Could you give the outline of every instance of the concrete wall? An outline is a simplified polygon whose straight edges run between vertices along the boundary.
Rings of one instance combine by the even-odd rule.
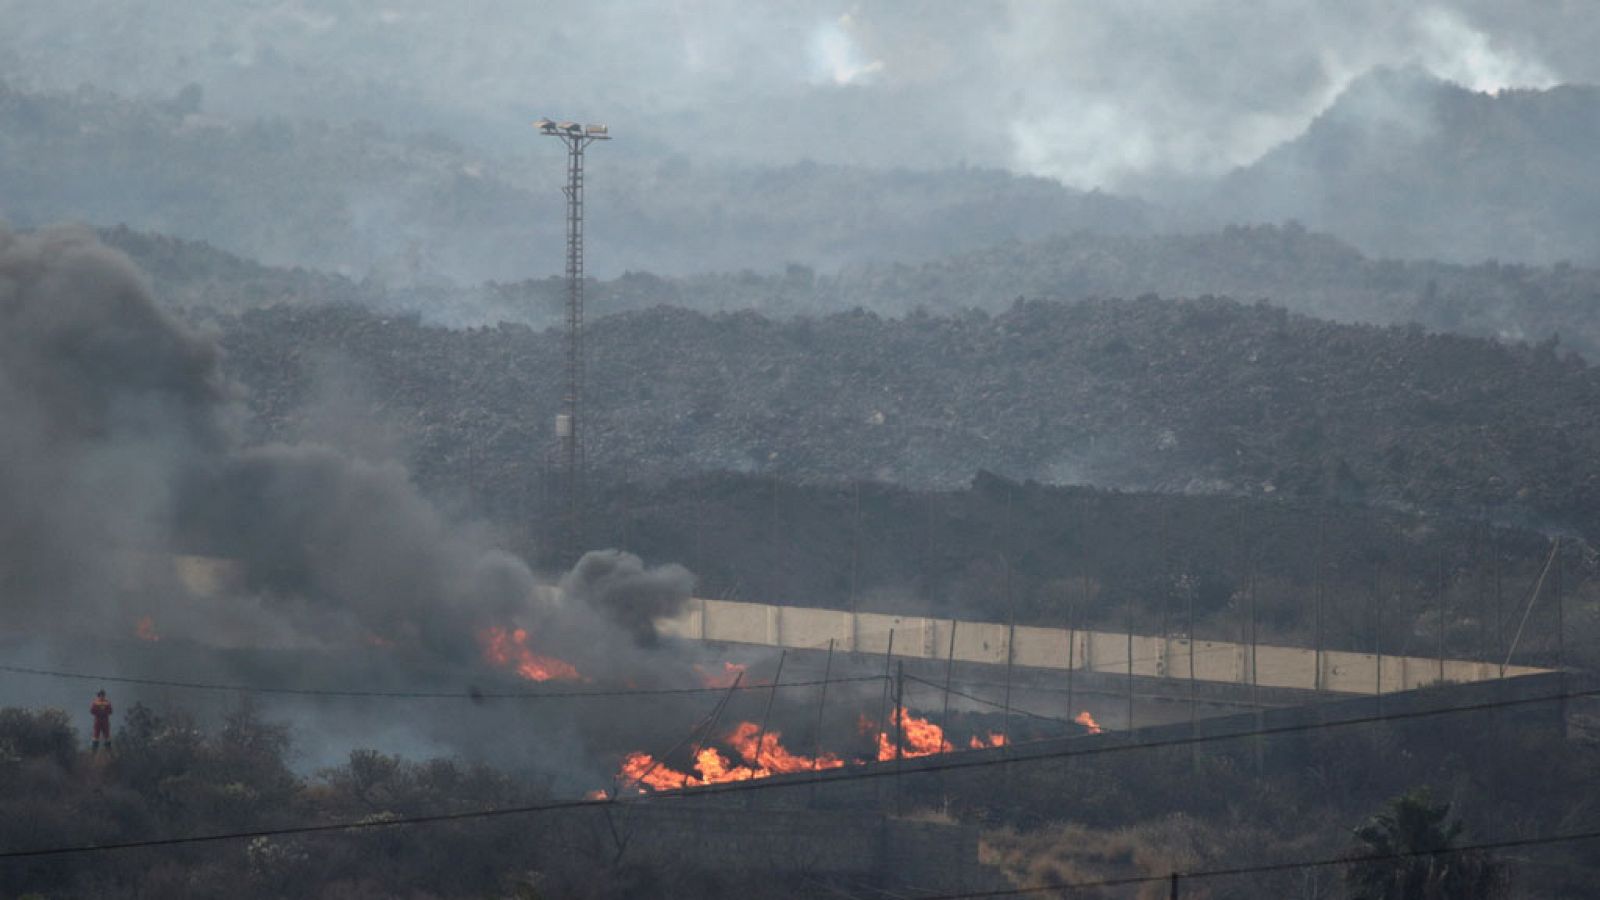
[[[1363,694],[1410,690],[1440,681],[1464,683],[1498,679],[1502,673],[1496,664],[1467,660],[1383,655],[1377,655],[1342,651],[1317,651],[1298,647],[1258,645],[1253,655],[1248,643],[1203,640],[1192,643],[1188,639],[1066,629],[892,615],[695,598],[681,616],[656,623],[664,636],[792,648],[824,649],[831,639],[839,652],[884,654],[893,639],[893,656],[943,661],[953,654],[955,661],[1036,668],[1128,674],[1182,680],[1205,682]],[[1548,671],[1527,666],[1508,666],[1503,674],[1508,677]]]

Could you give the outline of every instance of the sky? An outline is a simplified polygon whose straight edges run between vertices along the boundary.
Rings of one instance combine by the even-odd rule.
[[[528,122],[540,116],[606,121],[619,139],[614,152],[784,164],[806,159],[884,167],[938,168],[968,164],[1050,177],[1075,188],[1129,191],[1158,179],[1214,176],[1249,162],[1298,133],[1354,79],[1377,66],[1413,66],[1480,91],[1600,81],[1600,2],[1561,0],[1540,3],[1271,0],[1261,3],[1055,0],[846,2],[462,0],[451,5],[419,0],[75,0],[0,0],[0,76],[25,86],[69,90],[85,82],[120,92],[166,96],[192,81],[203,86],[207,114],[369,119],[399,132],[442,131],[466,143],[516,158],[533,143]]]

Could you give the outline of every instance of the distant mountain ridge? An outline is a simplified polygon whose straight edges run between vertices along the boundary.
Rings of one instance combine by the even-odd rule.
[[[309,120],[228,119],[204,110],[202,92],[190,91],[165,101],[136,100],[91,87],[67,94],[18,90],[0,81],[0,220],[25,229],[64,220],[161,232],[277,266],[302,266],[405,285],[517,280],[562,272],[564,159],[559,147],[528,130],[526,142],[486,153],[438,135],[396,134],[368,121],[333,124]],[[934,172],[805,163],[776,167],[737,167],[673,156],[596,152],[589,158],[589,270],[601,276],[642,269],[670,275],[704,271],[781,270],[789,262],[827,269],[874,259],[923,260],[992,244],[1084,229],[1117,233],[1148,232],[1152,215],[1141,201],[990,169],[959,167]]]
[[[1476,262],[1488,259],[1595,264],[1600,256],[1600,87],[1565,85],[1545,90],[1508,90],[1495,95],[1474,92],[1414,70],[1377,70],[1357,80],[1301,135],[1220,180],[1208,203],[1214,214],[1235,221],[1278,221],[1293,219],[1344,238],[1369,254],[1384,257]]]

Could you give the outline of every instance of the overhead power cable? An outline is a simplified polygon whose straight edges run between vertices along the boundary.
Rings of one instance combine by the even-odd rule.
[[[919,895],[915,900],[977,900],[981,898],[1008,897],[1059,891],[1077,891],[1218,878],[1266,874],[1315,868],[1341,867],[1415,859],[1458,855],[1472,852],[1504,850],[1600,839],[1600,829],[1539,837],[1488,841],[1430,851],[1412,851],[1316,858],[1247,866],[1176,872],[1160,875],[1130,876],[1087,881],[1064,882],[1017,888],[947,894]]]
[[[1008,706],[1004,703],[981,697],[952,688],[948,688],[948,693],[959,697],[997,709],[1008,709],[1013,713],[1041,720],[1062,724],[1073,724],[1072,720],[1035,712],[1016,706]],[[947,691],[946,686],[935,682],[912,675],[905,675],[905,680],[918,683],[941,692]]]
[[[526,699],[538,700],[714,694],[727,693],[729,687],[515,691],[394,691],[298,688],[156,679],[54,670],[0,664],[0,671],[34,676],[179,689],[236,693],[377,699],[447,699],[451,700]],[[882,681],[883,674],[828,679],[828,684]],[[777,689],[816,687],[823,684],[822,679],[778,684]],[[738,691],[770,691],[775,687],[770,684],[749,684],[738,687]]]
[[[783,789],[1005,765],[1179,747],[1407,720],[1412,720],[1600,696],[1600,688],[1433,709],[1405,711],[1331,721],[1307,722],[1223,734],[1193,735],[1152,742],[1101,743],[1107,735],[1069,738],[1067,748],[1027,753],[1028,744],[1009,745],[996,751],[942,754],[918,759],[916,767],[905,771],[899,765],[865,766],[825,771],[802,776],[730,782],[609,800],[579,800],[389,819],[380,821],[365,820],[99,844],[88,844],[0,851],[0,859],[87,853],[258,838],[428,824],[579,809],[596,809],[664,800],[677,801],[728,794]],[[1069,746],[1088,739],[1097,739],[1097,746]]]

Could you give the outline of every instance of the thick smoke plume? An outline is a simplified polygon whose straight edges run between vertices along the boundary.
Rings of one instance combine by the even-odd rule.
[[[649,571],[636,557],[614,552],[589,556],[568,578],[564,600],[538,590],[535,576],[521,560],[495,548],[487,533],[447,518],[417,491],[401,464],[357,459],[320,445],[244,447],[230,433],[231,406],[216,346],[159,309],[133,265],[82,230],[54,230],[33,235],[0,231],[0,450],[7,462],[0,470],[0,627],[24,634],[130,636],[136,622],[149,616],[165,635],[229,645],[275,644],[310,648],[393,647],[397,658],[458,666],[478,664],[485,629],[524,629],[541,652],[605,670],[617,654],[607,648],[649,643],[654,616],[672,613],[688,594],[693,580],[680,566]],[[130,560],[163,560],[175,552],[226,556],[238,564],[233,596],[195,601],[175,581],[129,583]]]
[[[636,555],[615,550],[588,552],[562,580],[561,587],[563,595],[603,614],[626,629],[639,647],[653,645],[656,639],[654,619],[675,614],[690,595],[694,586],[694,577],[682,566],[671,564],[649,570]]]

